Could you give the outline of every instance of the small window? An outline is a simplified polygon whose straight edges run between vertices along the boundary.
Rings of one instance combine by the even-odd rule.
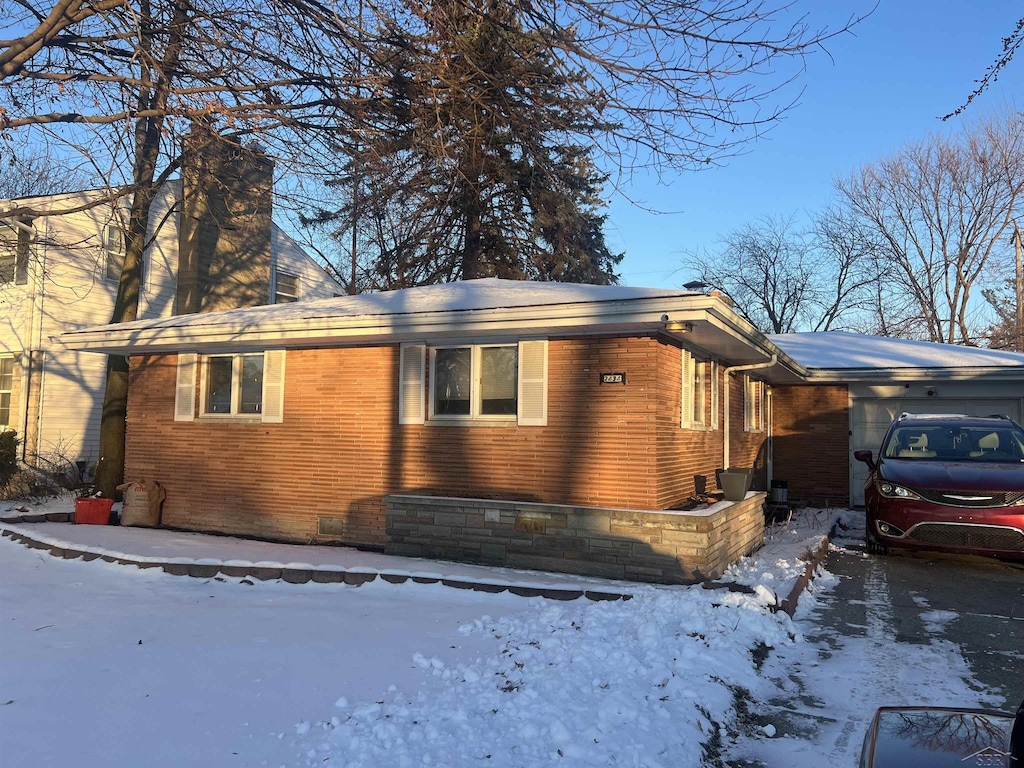
[[[12,357],[4,357],[0,359],[0,428],[10,427],[11,411],[11,402],[13,387],[13,382],[14,360]]]
[[[0,285],[7,283],[27,284],[31,234],[31,220],[12,223],[0,222],[4,229],[0,233]]]
[[[718,361],[712,359],[708,364],[708,376],[710,387],[710,419],[709,426],[711,430],[719,430],[719,372]]]
[[[108,280],[116,282],[120,280],[124,265],[125,253],[125,242],[124,233],[120,226],[110,223],[105,229],[104,246],[106,253],[106,276]]]
[[[693,364],[693,382],[692,423],[695,428],[702,428],[706,427],[705,405],[706,383],[706,378],[705,369],[708,364],[703,361],[695,360]]]
[[[16,252],[12,243],[2,242],[0,245],[0,285],[14,282],[16,270]]]
[[[761,432],[765,430],[764,413],[764,383],[747,376],[744,380],[744,430],[750,432]]]
[[[202,414],[207,415],[258,415],[262,413],[263,403],[263,386],[264,354],[236,355],[212,356],[205,358]]]
[[[278,271],[276,275],[275,303],[279,304],[284,303],[290,303],[298,300],[298,277],[294,275]]]
[[[717,420],[714,415],[714,410],[717,406],[717,393],[714,388],[715,362],[695,359],[690,351],[681,349],[681,415],[680,426],[684,429],[717,429]],[[711,398],[711,417],[709,420],[708,397],[709,383],[712,389]]]
[[[518,409],[518,347],[514,345],[491,345],[487,346],[439,347],[431,349],[431,416],[437,418],[476,418],[511,419],[516,417]]]
[[[124,266],[126,251],[126,242],[124,230],[118,224],[108,224],[104,232],[104,248],[106,255],[106,280],[113,282],[119,282]],[[143,257],[140,267],[140,275],[139,280],[140,288],[145,282],[145,258]]]

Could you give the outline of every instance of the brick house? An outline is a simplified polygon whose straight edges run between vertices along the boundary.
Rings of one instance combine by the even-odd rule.
[[[491,278],[403,290],[99,327],[63,334],[69,348],[131,355],[126,478],[155,479],[166,487],[165,525],[294,541],[346,543],[391,551],[658,581],[686,581],[719,574],[726,564],[758,546],[763,536],[762,504],[774,467],[786,469],[793,493],[818,493],[844,505],[849,499],[849,389],[843,381],[809,385],[809,370],[737,314],[726,298],[681,290],[518,282]],[[717,468],[755,467],[755,490],[743,502],[682,511],[703,480],[713,490]]]

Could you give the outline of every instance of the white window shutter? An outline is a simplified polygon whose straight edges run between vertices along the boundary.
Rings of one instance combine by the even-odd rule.
[[[547,426],[547,395],[548,391],[547,374],[548,346],[547,340],[519,341],[518,356],[519,381],[518,386],[518,424],[522,426]]]
[[[718,362],[715,360],[711,360],[709,365],[710,387],[710,406],[711,410],[710,419],[710,428],[716,431],[719,427],[719,418],[718,414],[719,406],[719,379]]]
[[[283,410],[286,350],[266,350],[264,355],[262,418],[262,423],[283,423]]]
[[[195,389],[197,362],[197,353],[179,353],[177,363],[174,418],[175,421],[193,421],[195,414]]]
[[[693,362],[691,353],[684,349],[681,352],[681,428],[687,429],[691,427],[693,410]]]
[[[424,395],[426,346],[422,344],[402,344],[400,348],[400,359],[399,424],[423,424],[425,420]]]

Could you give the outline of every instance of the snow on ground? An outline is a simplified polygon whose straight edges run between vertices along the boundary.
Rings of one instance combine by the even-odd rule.
[[[301,765],[291,739],[297,723],[321,717],[343,695],[355,702],[374,702],[392,684],[407,690],[438,687],[413,661],[417,653],[452,664],[497,652],[485,638],[461,635],[457,628],[484,615],[512,615],[532,608],[531,602],[511,595],[458,591],[438,585],[371,583],[358,588],[344,585],[202,580],[95,561],[64,561],[2,538],[0,550],[0,765],[70,768]]]
[[[0,764],[20,766],[373,766],[682,766],[715,765],[720,756],[762,760],[770,766],[853,766],[865,721],[876,705],[945,698],[970,704],[978,697],[963,680],[971,676],[956,647],[940,641],[916,648],[912,679],[897,682],[896,667],[911,660],[886,657],[884,627],[854,641],[828,634],[816,623],[835,577],[820,570],[794,621],[769,605],[784,596],[805,565],[797,555],[820,542],[833,516],[812,511],[769,533],[768,546],[730,570],[726,579],[761,588],[753,594],[717,589],[635,586],[628,602],[555,601],[452,589],[440,585],[371,583],[361,587],[180,577],[96,561],[63,561],[3,538],[0,547]],[[817,727],[798,731],[778,712],[812,709]],[[66,525],[66,538],[90,528]],[[168,531],[150,531],[153,542]]]
[[[863,606],[866,624],[860,632],[843,632],[822,622],[823,614],[832,609],[838,578],[822,568],[802,598],[793,623],[803,642],[778,646],[766,660],[760,672],[764,686],[751,689],[750,721],[772,723],[775,739],[741,739],[729,749],[730,758],[758,765],[804,768],[822,765],[854,768],[869,721],[878,707],[939,705],[964,707],[1001,708],[1001,696],[977,684],[958,646],[936,635],[926,644],[896,642],[890,597],[881,565],[869,562],[864,592],[867,597]],[[853,527],[833,540],[832,546],[848,557],[866,558],[864,551],[844,548],[863,543],[863,513],[845,511],[842,522]],[[949,611],[922,611],[929,632],[939,635],[942,624],[956,617]]]
[[[493,641],[500,652],[467,664],[423,663],[425,673],[449,683],[440,691],[389,691],[381,705],[343,707],[315,728],[307,741],[307,766],[321,765],[328,755],[332,765],[359,766],[447,766],[622,765],[656,767],[700,765],[718,724],[731,721],[734,686],[749,686],[757,682],[750,651],[762,645],[771,647],[793,642],[787,616],[770,613],[758,597],[721,591],[642,589],[630,602],[547,604],[511,617],[479,620],[460,628],[465,637],[483,636]]]

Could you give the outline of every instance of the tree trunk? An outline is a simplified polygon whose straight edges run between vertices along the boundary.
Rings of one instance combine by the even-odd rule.
[[[150,214],[155,192],[154,185],[168,97],[172,86],[170,74],[176,69],[188,18],[187,8],[177,2],[172,9],[173,16],[167,28],[167,42],[157,70],[144,67],[136,100],[140,113],[149,113],[149,117],[138,118],[134,126],[134,148],[133,179],[136,189],[132,197],[128,225],[125,235],[125,258],[110,323],[131,322],[137,318],[143,259],[148,240]],[[125,448],[129,362],[125,356],[111,355],[108,359],[100,433],[100,454],[95,477],[95,487],[105,498],[118,498],[117,488],[124,480]],[[156,42],[147,36],[142,42],[142,47],[151,52]]]
[[[106,379],[100,429],[100,454],[94,482],[96,489],[106,498],[117,498],[117,488],[124,480],[125,447],[129,362],[127,357],[120,355],[110,355],[107,362]],[[143,143],[143,150],[152,157],[149,173],[149,183],[138,190],[132,200],[128,230],[125,234],[125,260],[110,323],[130,322],[137,319],[141,270],[148,233],[148,224],[154,191],[152,182],[159,149],[159,134],[155,133],[151,147]]]

